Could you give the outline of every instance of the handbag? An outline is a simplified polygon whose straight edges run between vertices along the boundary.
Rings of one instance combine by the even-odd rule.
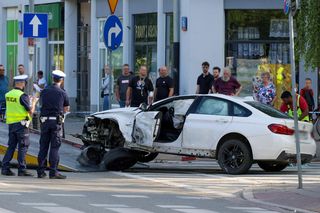
[[[100,95],[101,98],[104,98],[104,90],[101,90]]]

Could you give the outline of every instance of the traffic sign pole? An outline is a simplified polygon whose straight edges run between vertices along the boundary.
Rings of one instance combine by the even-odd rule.
[[[109,79],[109,88],[110,86],[109,93],[109,109],[111,109],[112,103],[111,104],[112,101],[113,92],[112,94],[113,89],[112,87],[113,85],[112,78],[113,74],[113,70],[112,57],[112,50],[108,48],[107,55],[108,53],[108,65],[110,70]]]
[[[295,141],[296,139],[296,156],[297,160],[298,176],[298,189],[303,189],[302,172],[301,160],[300,143],[300,139],[298,122],[297,107],[297,101],[295,87],[296,89],[296,81],[295,62],[294,41],[294,21],[293,19],[294,13],[291,9],[291,5],[290,4],[289,20],[289,24],[290,44],[290,54],[291,68],[292,88],[293,105],[294,117]]]
[[[27,86],[27,91],[30,96],[32,93],[33,86],[32,79],[33,81],[33,77],[34,55],[35,49],[34,45],[34,41],[33,38],[28,38],[28,44],[29,62],[29,84]],[[30,13],[34,13],[34,0],[29,0],[29,11]],[[29,43],[29,39],[31,39],[30,41]]]

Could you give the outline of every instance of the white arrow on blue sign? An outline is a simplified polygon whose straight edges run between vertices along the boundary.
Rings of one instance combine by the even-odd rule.
[[[23,16],[23,37],[28,38],[47,38],[48,36],[48,15],[46,14],[39,14],[25,13]]]
[[[122,24],[120,20],[117,16],[113,15],[110,15],[106,21],[104,28],[104,41],[107,48],[111,50],[115,50],[121,45],[123,36],[123,31]]]

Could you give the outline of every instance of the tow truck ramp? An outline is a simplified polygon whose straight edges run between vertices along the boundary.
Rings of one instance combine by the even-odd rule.
[[[63,140],[59,151],[60,157],[59,167],[58,169],[62,171],[77,172],[91,172],[102,171],[98,166],[93,166],[87,167],[80,165],[77,159],[81,152],[80,146],[74,143]],[[36,133],[30,133],[30,145],[27,154],[26,159],[27,167],[34,167],[38,165],[37,158],[38,153],[39,149],[39,143],[40,135]],[[7,149],[8,137],[8,127],[5,123],[0,123],[0,159],[2,160],[5,153]],[[17,160],[17,150],[14,155],[14,159]],[[13,164],[18,162],[13,160]]]

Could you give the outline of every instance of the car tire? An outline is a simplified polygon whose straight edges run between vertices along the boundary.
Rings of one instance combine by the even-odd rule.
[[[112,149],[107,153],[104,156],[102,161],[100,165],[101,168],[110,171],[121,171],[127,169],[128,169],[136,164],[138,160],[137,159],[135,154],[130,150],[125,148],[120,147],[118,148]]]
[[[106,153],[103,151],[101,151],[101,148],[97,146],[89,146],[87,147],[86,147],[82,150],[80,155],[78,156],[77,161],[83,166],[96,166],[100,164],[103,156]]]
[[[285,169],[288,165],[288,163],[286,162],[258,162],[259,167],[265,171],[268,172],[279,172]]]
[[[230,139],[232,140],[225,141],[221,146],[219,149],[218,154],[218,162],[220,166],[226,173],[234,175],[241,174],[249,172],[248,171],[251,167],[253,162],[252,158],[252,154],[250,149],[247,144],[239,140],[235,139]]]
[[[136,154],[138,162],[145,163],[147,163],[154,160],[157,157],[159,153],[155,152],[137,152]]]

